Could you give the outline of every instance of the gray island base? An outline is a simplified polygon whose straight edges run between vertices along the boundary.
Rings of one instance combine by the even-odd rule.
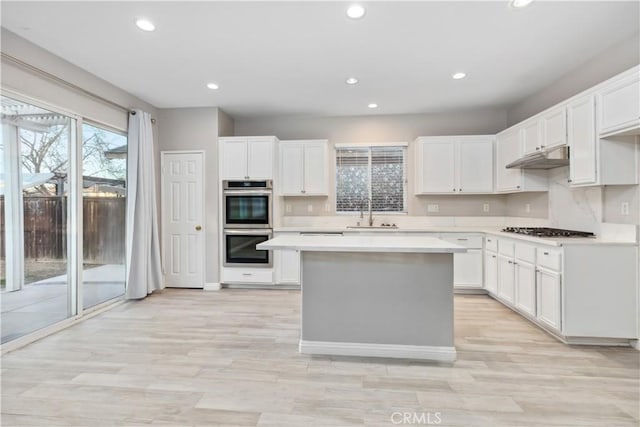
[[[454,361],[456,357],[453,323],[453,253],[467,251],[463,247],[431,237],[358,236],[282,236],[258,245],[260,249],[293,249],[301,251],[302,273],[302,299],[300,353],[310,354],[382,357],[446,361]]]

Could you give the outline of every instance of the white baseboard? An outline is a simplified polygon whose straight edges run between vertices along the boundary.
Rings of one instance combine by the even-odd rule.
[[[455,347],[436,346],[423,346],[405,345],[387,344],[353,343],[313,341],[300,340],[299,345],[299,351],[304,354],[349,356],[376,357],[428,360],[448,362],[452,362],[456,360],[456,351]]]
[[[221,284],[219,283],[213,283],[209,282],[211,283],[205,283],[203,289],[203,290],[208,291],[213,291],[220,290],[221,288]]]

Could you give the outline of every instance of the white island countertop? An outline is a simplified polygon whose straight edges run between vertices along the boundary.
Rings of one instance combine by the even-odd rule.
[[[465,247],[442,240],[438,238],[425,236],[400,236],[388,235],[366,235],[362,236],[354,235],[296,235],[280,236],[256,245],[257,249],[268,250],[289,250],[331,252],[385,252],[408,253],[457,253],[468,252]]]

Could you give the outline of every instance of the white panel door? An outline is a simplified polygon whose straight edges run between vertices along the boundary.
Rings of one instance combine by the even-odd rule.
[[[567,115],[568,117],[568,143],[571,149],[570,156],[570,179],[573,184],[595,183],[597,179],[596,173],[597,167],[597,160],[596,155],[597,141],[595,119],[595,100],[594,96],[587,96],[571,103],[568,107]]]
[[[247,173],[247,146],[246,139],[242,138],[232,138],[228,139],[220,139],[220,151],[221,155],[220,164],[221,168],[220,173],[220,180],[229,179],[242,180],[248,178]]]
[[[447,140],[430,140],[421,142],[420,166],[418,171],[421,188],[419,192],[426,193],[452,193],[457,192],[457,186],[455,174],[455,141],[451,139]]]
[[[600,132],[603,134],[614,131],[637,125],[640,121],[640,77],[636,74],[629,76],[622,80],[616,82],[601,90],[599,94],[599,106]]]
[[[280,250],[278,251],[274,251],[274,261],[276,265],[276,281],[280,284],[300,284],[300,252],[295,250]]]
[[[515,292],[514,285],[514,265],[511,259],[498,255],[498,296],[505,301],[513,305]]]
[[[255,139],[249,138],[247,144],[247,164],[248,166],[247,177],[251,179],[273,179],[273,158],[274,144],[273,139],[269,138]]]
[[[163,233],[164,277],[166,287],[204,288],[204,261],[205,252],[203,222],[204,217],[203,208],[204,195],[203,190],[203,153],[181,153],[162,152],[162,205]]]
[[[280,151],[280,180],[279,187],[282,195],[302,195],[304,188],[303,175],[304,177],[304,166],[303,145],[300,143],[290,143],[282,142],[279,147]]]
[[[308,143],[304,145],[304,190],[306,195],[324,195],[328,194],[327,181],[327,172],[326,151],[327,144],[323,142],[319,143]]]
[[[492,139],[483,138],[483,139],[467,139],[459,141],[459,160],[457,166],[459,179],[458,192],[467,193],[489,193],[493,192],[493,143]]]

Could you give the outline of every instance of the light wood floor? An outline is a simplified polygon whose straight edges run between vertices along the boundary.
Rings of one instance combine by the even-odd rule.
[[[191,290],[168,290],[139,302],[129,302],[29,346],[2,356],[2,426],[96,426],[127,425],[332,426],[364,425],[391,426],[402,419],[402,413],[417,414],[413,424],[441,421],[439,425],[483,426],[639,426],[639,352],[631,349],[565,346],[486,296],[455,296],[457,360],[456,364],[414,363],[384,359],[313,357],[298,354],[299,293],[295,291],[224,290],[216,293]]]

